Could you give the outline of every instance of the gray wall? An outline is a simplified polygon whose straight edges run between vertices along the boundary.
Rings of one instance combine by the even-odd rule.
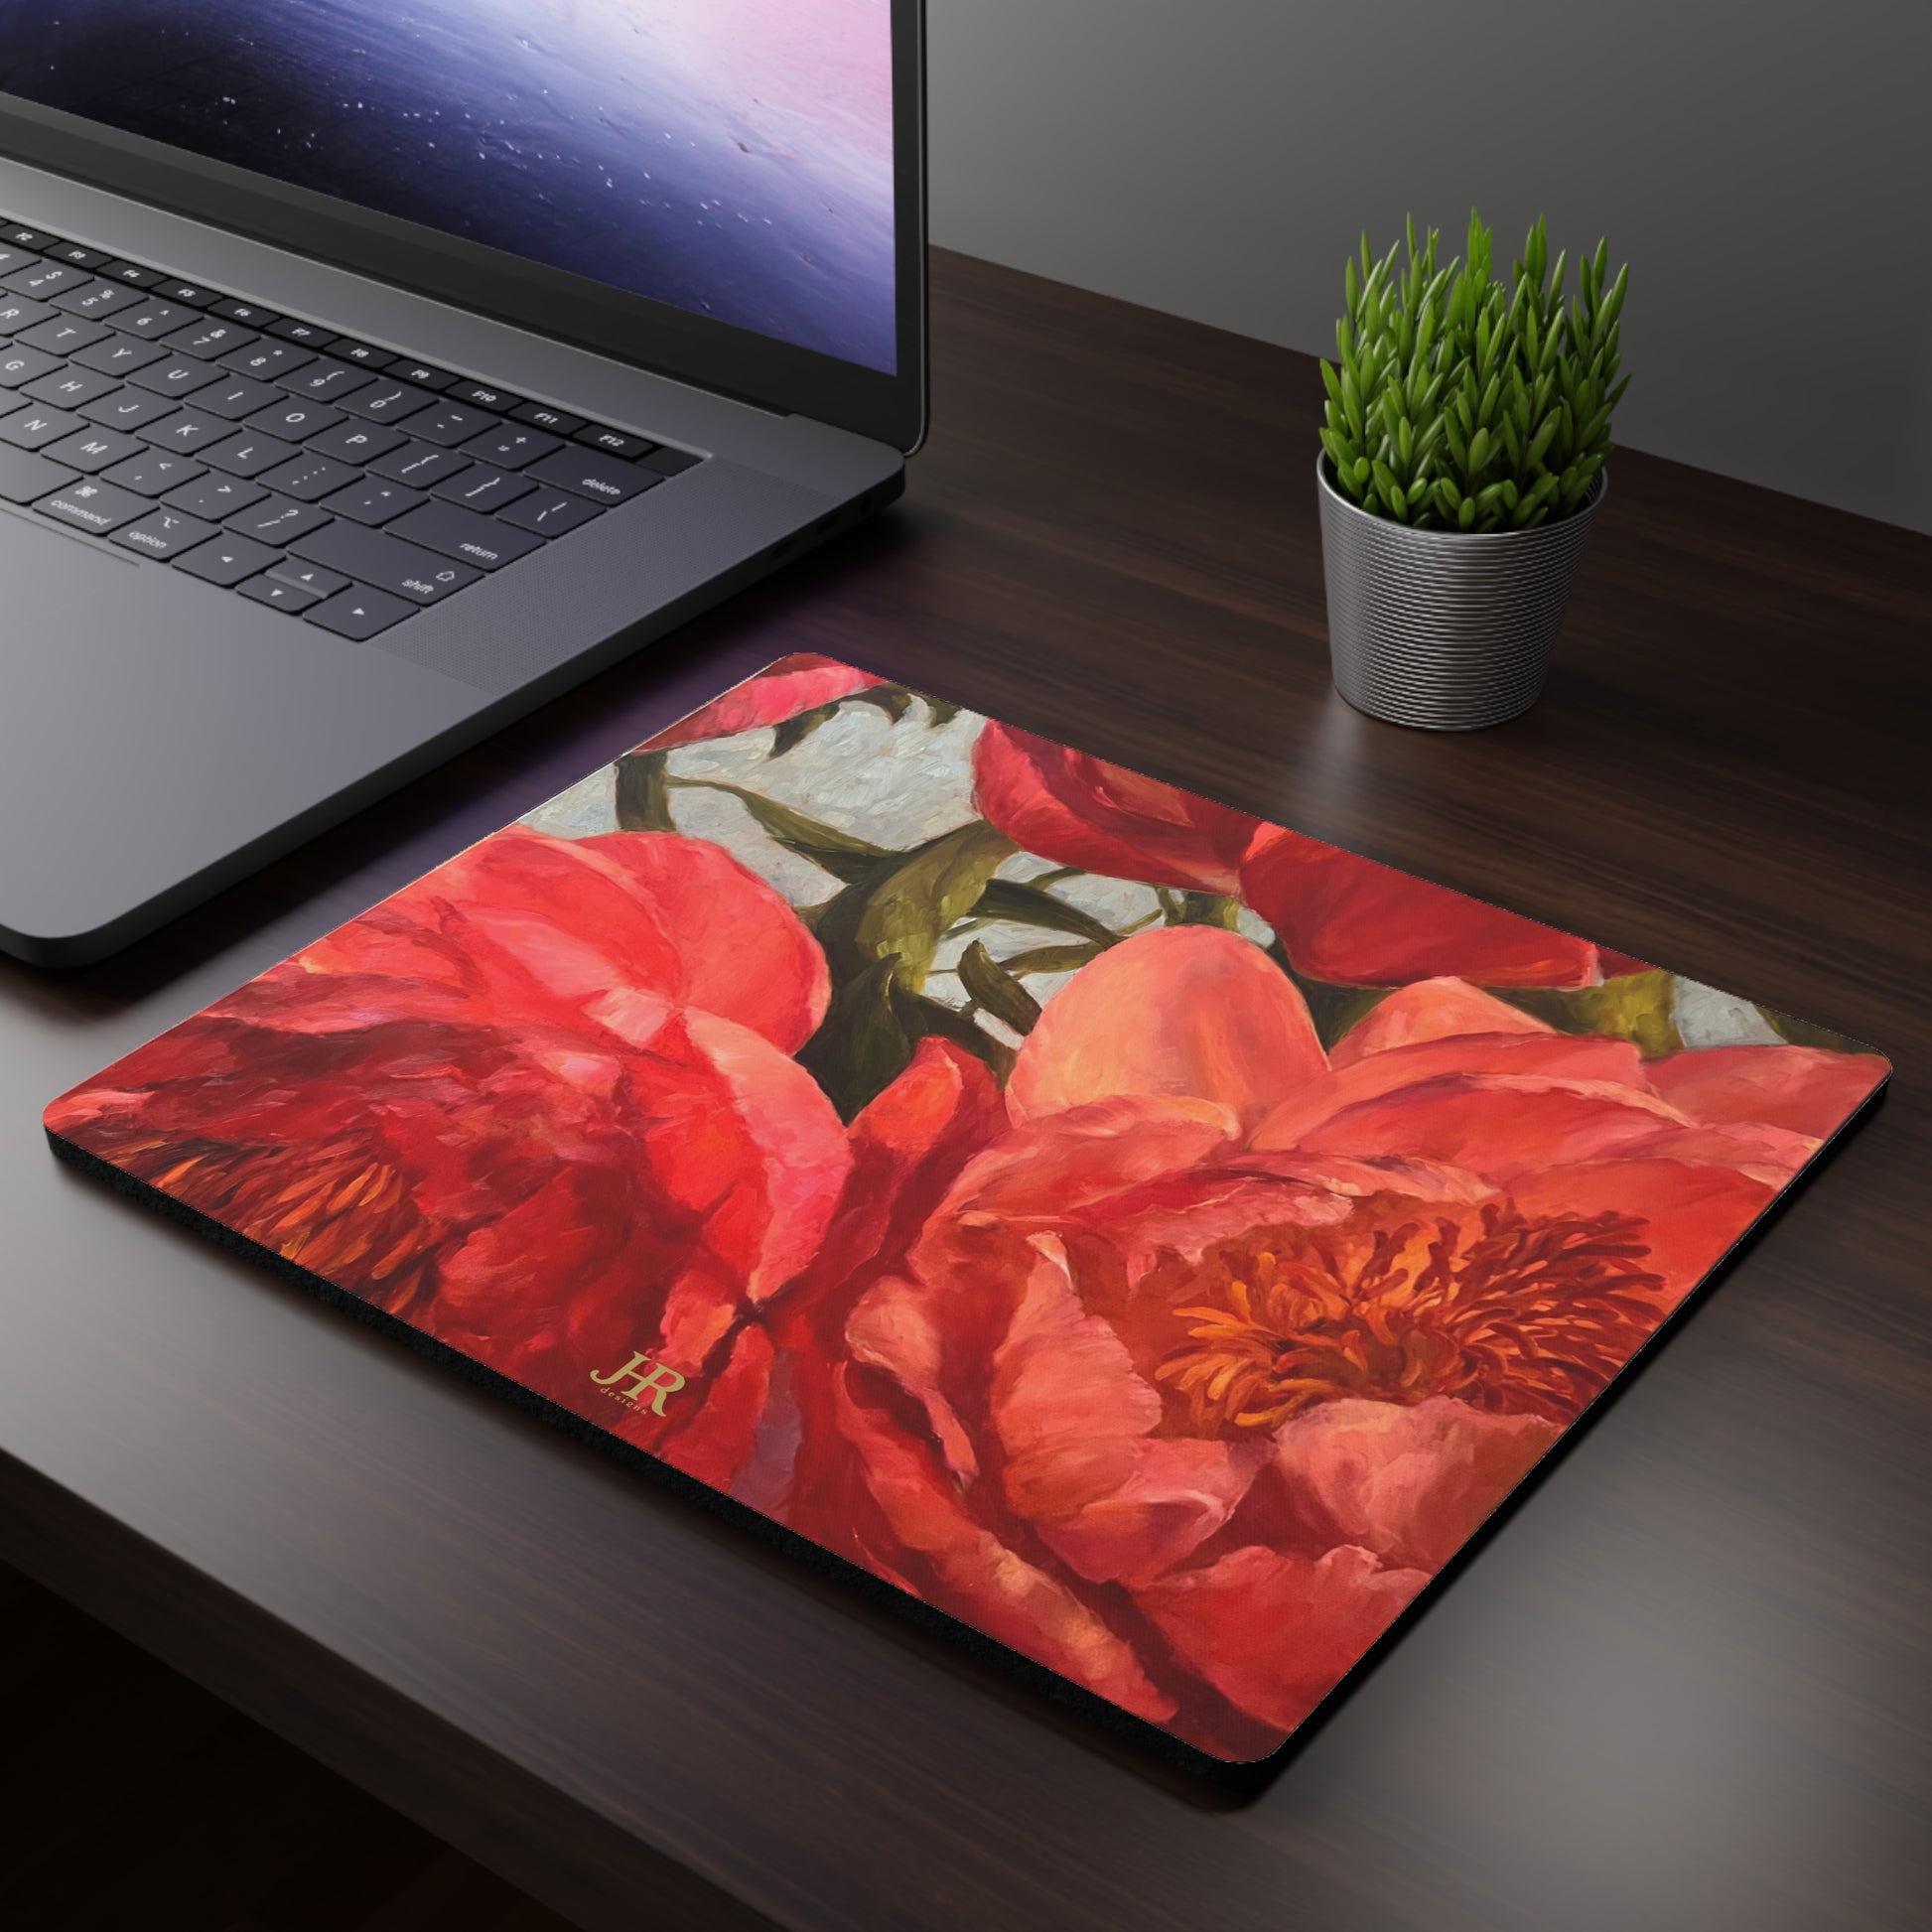
[[[1342,260],[1363,227],[1385,247],[1410,209],[1459,243],[1472,201],[1496,227],[1505,264],[1539,210],[1574,254],[1607,232],[1613,257],[1633,264],[1623,349],[1635,379],[1618,423],[1619,442],[1929,532],[1932,525],[1932,0],[929,0],[933,238],[940,244],[1303,349],[1331,352]]]

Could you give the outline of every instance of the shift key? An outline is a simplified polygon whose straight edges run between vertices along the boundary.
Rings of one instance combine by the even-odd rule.
[[[483,574],[478,569],[355,523],[340,520],[288,545],[291,554],[342,573],[367,585],[426,605],[476,581]]]

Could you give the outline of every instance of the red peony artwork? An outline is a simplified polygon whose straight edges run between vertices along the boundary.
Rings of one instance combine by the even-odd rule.
[[[1266,1756],[1299,1726],[1887,1073],[1876,1054],[1619,954],[820,657],[789,657],[56,1101],[46,1119],[58,1151],[143,1186],[729,1496],[1205,1753],[1240,1762]]]

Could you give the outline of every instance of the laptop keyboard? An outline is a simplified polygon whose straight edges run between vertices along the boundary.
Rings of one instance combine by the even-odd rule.
[[[177,277],[23,225],[0,221],[0,498],[353,640],[367,639],[699,464],[702,459]]]

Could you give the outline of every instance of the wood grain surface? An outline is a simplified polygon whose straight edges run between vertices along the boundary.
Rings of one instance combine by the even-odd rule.
[[[0,969],[0,1555],[583,1926],[1279,1931],[1899,1928],[1920,1909],[1932,1733],[1924,1658],[1932,1644],[1932,1329],[1927,1304],[1926,751],[1932,541],[1631,453],[1620,454],[1545,700],[1520,721],[1473,737],[1415,735],[1351,713],[1328,687],[1312,469],[1318,385],[1309,358],[952,256],[935,260],[934,434],[898,509],[305,849],[121,957],[70,979]],[[1872,1042],[1896,1061],[1893,1086],[1724,1272],[1387,1652],[1254,1793],[1191,1784],[958,1652],[54,1165],[37,1128],[46,1099],[783,651],[824,650]]]

